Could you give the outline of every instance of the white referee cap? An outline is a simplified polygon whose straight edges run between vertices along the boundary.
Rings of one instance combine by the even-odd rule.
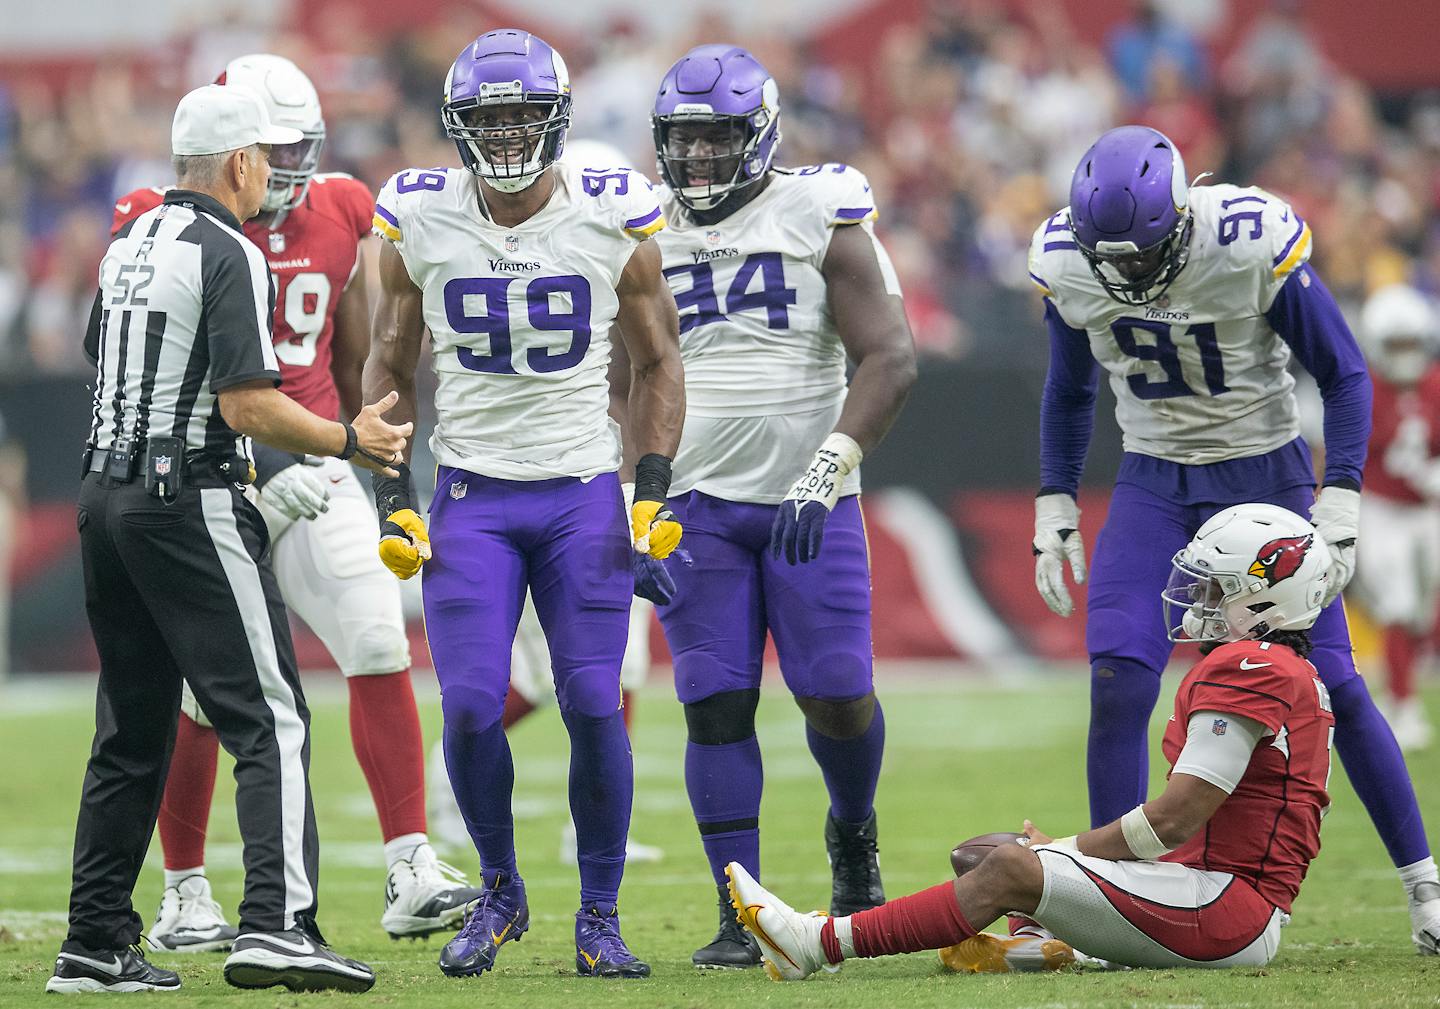
[[[284,145],[298,142],[305,137],[300,130],[271,124],[263,103],[246,89],[209,83],[190,92],[182,98],[176,109],[172,129],[172,154],[178,156],[208,155],[241,149],[257,143]]]

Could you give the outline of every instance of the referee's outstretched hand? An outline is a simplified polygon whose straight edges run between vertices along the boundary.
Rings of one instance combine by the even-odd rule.
[[[382,417],[398,402],[398,392],[392,391],[379,401],[363,407],[352,423],[359,451],[351,460],[362,467],[394,478],[400,474],[392,467],[402,461],[405,445],[413,430],[413,423],[408,422],[397,426],[387,423]]]

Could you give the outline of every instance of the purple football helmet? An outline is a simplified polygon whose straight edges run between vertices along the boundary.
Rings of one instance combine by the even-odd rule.
[[[1114,300],[1133,305],[1147,304],[1159,297],[1181,272],[1188,258],[1193,219],[1188,200],[1189,190],[1181,155],[1169,139],[1156,130],[1141,126],[1124,126],[1107,131],[1081,158],[1071,182],[1069,212],[1071,227],[1080,251],[1100,284]]]
[[[772,165],[780,139],[778,86],[765,68],[746,49],[722,44],[709,44],[693,48],[669,69],[662,81],[653,109],[652,122],[659,174],[681,203],[692,210],[709,211],[725,200],[762,180]]]
[[[511,193],[525,189],[561,156],[572,107],[567,67],[558,53],[538,36],[515,29],[497,29],[481,36],[463,50],[448,71],[441,116],[447,136],[454,140],[465,167],[498,191]]]

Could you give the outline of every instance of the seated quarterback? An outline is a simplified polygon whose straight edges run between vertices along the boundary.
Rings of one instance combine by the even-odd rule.
[[[1024,835],[986,835],[956,849],[951,858],[960,878],[853,915],[834,918],[796,912],[754,881],[737,863],[729,865],[730,891],[739,921],[755,936],[775,980],[799,980],[821,970],[835,971],[844,959],[937,949],[951,969],[981,972],[1057,968],[1083,956],[1118,966],[1159,968],[1257,966],[1270,962],[1309,864],[1319,851],[1319,827],[1326,808],[1333,724],[1328,694],[1308,660],[1310,628],[1320,612],[1330,577],[1330,552],[1307,521],[1277,505],[1241,504],[1216,514],[1172,560],[1173,570],[1162,598],[1171,640],[1201,641],[1205,656],[1181,681],[1162,747],[1172,769],[1164,793],[1098,829],[1053,841],[1027,820]],[[1013,935],[1007,937],[979,931],[1010,912]]]

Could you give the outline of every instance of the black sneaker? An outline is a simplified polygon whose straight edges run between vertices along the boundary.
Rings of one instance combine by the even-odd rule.
[[[692,953],[692,964],[699,969],[744,969],[760,966],[761,954],[757,940],[740,926],[730,899],[727,884],[720,884],[717,888],[719,895],[719,929],[710,943]]]
[[[98,951],[69,952],[61,950],[57,958],[54,973],[46,983],[45,991],[51,993],[175,991],[181,988],[180,978],[175,972],[158,968],[148,963],[138,945],[126,948]]]
[[[886,902],[878,862],[877,823],[874,811],[864,823],[854,824],[838,820],[832,815],[827,815],[825,841],[832,872],[832,895],[829,914],[836,917],[848,915],[882,905]]]
[[[282,985],[293,991],[337,990],[355,993],[368,991],[375,983],[375,974],[365,963],[343,957],[330,950],[314,924],[304,923],[284,932],[245,932],[238,936],[224,965],[224,977],[230,985],[244,989],[259,989]]]

